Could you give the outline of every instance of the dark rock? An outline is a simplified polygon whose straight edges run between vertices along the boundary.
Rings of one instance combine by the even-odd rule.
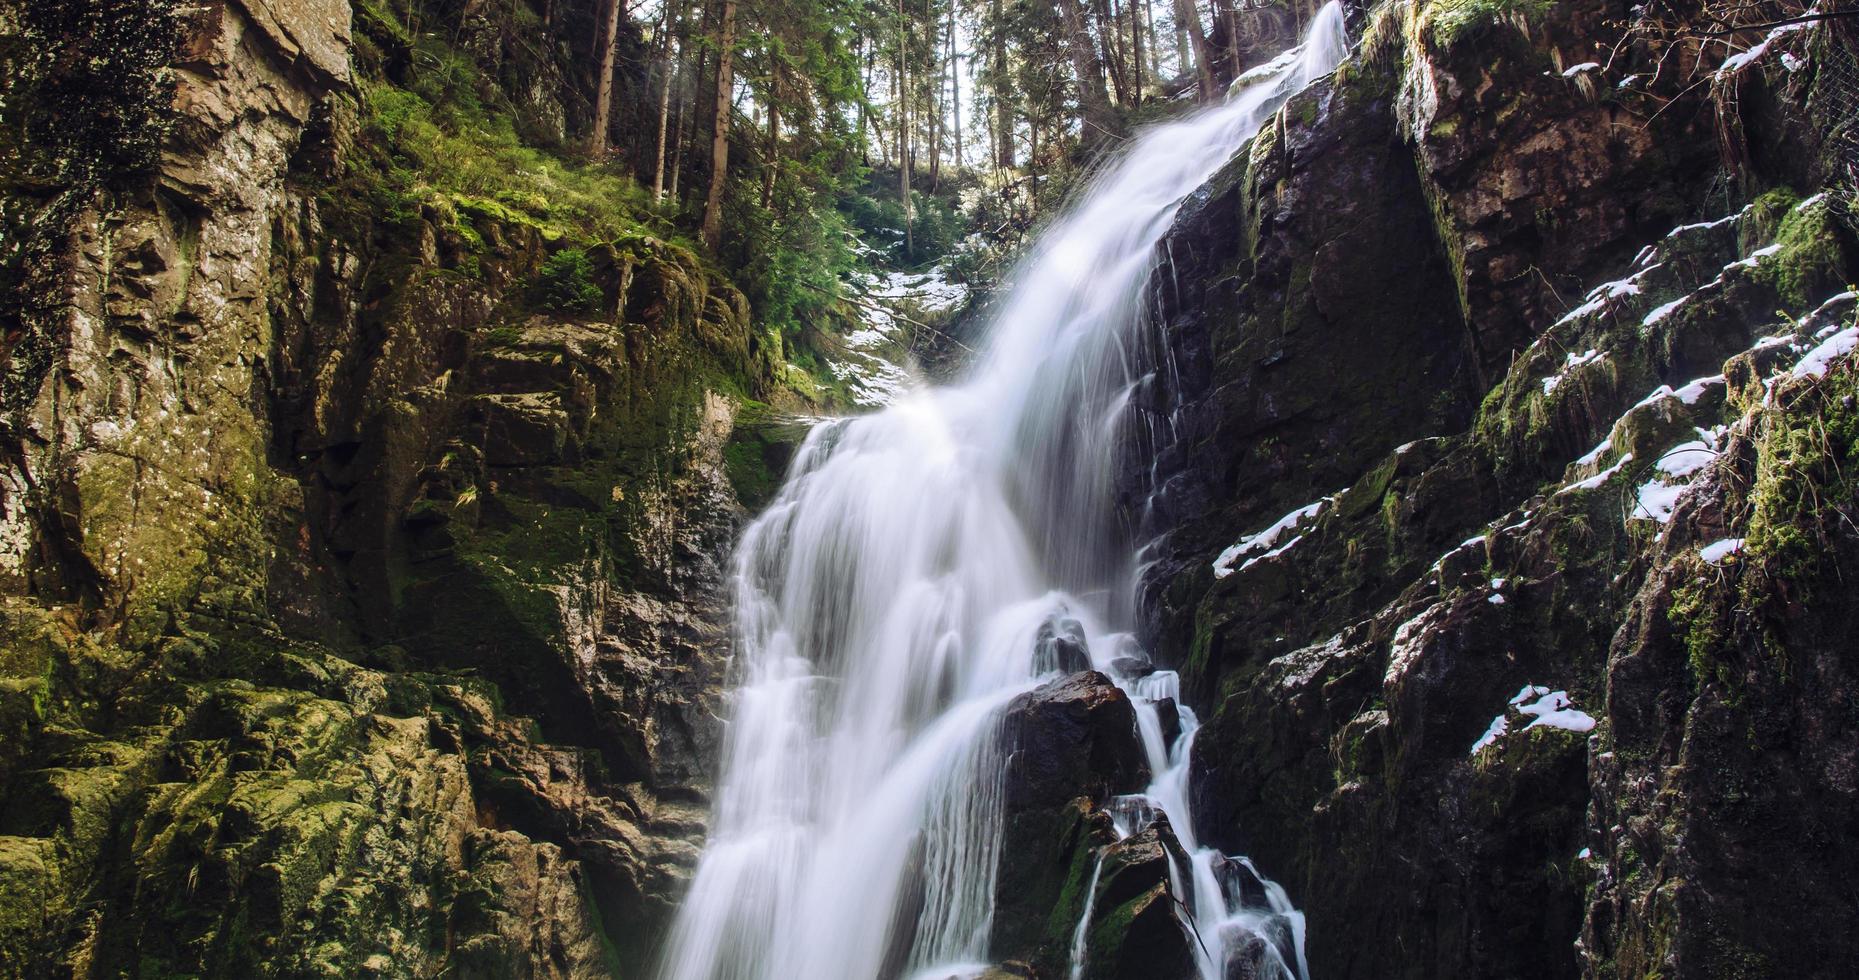
[[[1187,978],[1196,975],[1190,937],[1174,911],[1175,900],[1168,892],[1166,883],[1157,883],[1126,902],[1099,912],[1088,934],[1087,942],[1091,955],[1087,957],[1085,976],[1094,980],[1151,980],[1155,978]]]
[[[1036,675],[1055,671],[1067,675],[1092,669],[1089,647],[1082,624],[1074,618],[1061,615],[1050,619],[1041,625],[1035,640],[1033,671]]]
[[[1119,657],[1111,662],[1110,669],[1117,676],[1126,680],[1141,678],[1153,673],[1157,668],[1150,660],[1131,657]]]
[[[1010,810],[1060,806],[1081,795],[1100,801],[1110,794],[1139,791],[1149,780],[1148,768],[1136,732],[1135,711],[1127,696],[1102,673],[1087,671],[1056,679],[1015,699],[1007,708],[1002,733],[1010,752],[1007,779],[1007,804]]]
[[[1001,733],[1008,751],[1002,855],[995,888],[996,911],[990,949],[995,960],[1024,959],[1045,974],[1062,972],[1070,950],[1072,931],[1083,911],[1085,891],[1097,858],[1097,848],[1115,841],[1109,816],[1099,807],[1112,794],[1136,792],[1148,783],[1149,775],[1130,700],[1102,674],[1089,671],[1054,680],[1008,704]]]
[[[1164,698],[1157,701],[1153,705],[1161,731],[1163,745],[1167,748],[1172,748],[1181,735],[1181,726],[1180,709],[1178,704],[1173,698]]]

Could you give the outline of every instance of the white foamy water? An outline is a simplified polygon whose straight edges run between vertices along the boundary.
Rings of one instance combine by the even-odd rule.
[[[987,347],[963,385],[913,390],[878,414],[820,424],[797,454],[782,492],[739,542],[735,572],[737,631],[725,738],[708,844],[659,966],[666,980],[854,980],[923,973],[945,976],[988,962],[1006,764],[998,728],[1004,706],[1042,680],[1034,658],[1041,626],[1075,620],[1099,669],[1130,653],[1135,546],[1111,499],[1117,448],[1150,429],[1126,407],[1155,364],[1146,348],[1145,298],[1159,243],[1182,201],[1240,149],[1288,96],[1334,67],[1346,52],[1339,7],[1331,3],[1314,22],[1306,44],[1223,105],[1142,134],[1040,241],[999,310]],[[1172,875],[1203,976],[1221,976],[1228,951],[1262,936],[1267,967],[1302,976],[1302,922],[1281,891],[1244,862],[1196,845],[1185,790],[1195,717],[1183,708],[1179,735],[1167,745],[1154,701],[1179,697],[1173,673],[1118,680],[1132,696],[1156,780],[1143,797],[1119,804],[1119,834],[1165,813],[1191,860]]]

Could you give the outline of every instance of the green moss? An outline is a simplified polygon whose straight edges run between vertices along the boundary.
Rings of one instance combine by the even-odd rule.
[[[1708,577],[1702,574],[1674,590],[1667,616],[1683,638],[1692,674],[1699,683],[1716,683],[1729,692],[1734,692],[1736,676],[1723,654],[1729,637],[1728,618],[1731,606],[1722,588]]]
[[[1839,290],[1848,279],[1849,266],[1836,217],[1823,196],[1809,204],[1792,206],[1780,220],[1773,240],[1779,251],[1757,263],[1754,276],[1772,287],[1783,303],[1791,309],[1810,309],[1826,296]],[[1758,200],[1770,201],[1772,194]]]
[[[1494,28],[1507,25],[1518,25],[1544,16],[1554,7],[1553,0],[1432,0],[1422,13],[1421,28],[1439,48],[1450,50],[1461,42],[1474,40]]]
[[[1859,472],[1853,465],[1859,454],[1859,411],[1853,403],[1859,389],[1850,371],[1836,370],[1814,391],[1784,412],[1771,413],[1759,442],[1756,478],[1749,495],[1751,506],[1745,558],[1761,562],[1766,575],[1803,584],[1817,577],[1824,563],[1832,559],[1827,526],[1840,518],[1833,501],[1851,501],[1859,487]]]

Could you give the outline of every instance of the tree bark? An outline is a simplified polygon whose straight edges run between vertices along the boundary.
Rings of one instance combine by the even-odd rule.
[[[1101,62],[1109,76],[1110,94],[1114,95],[1114,104],[1125,104],[1127,100],[1125,81],[1122,69],[1116,18],[1109,0],[1094,0],[1093,8],[1098,26],[1097,37]]]
[[[1144,58],[1143,25],[1140,6],[1141,0],[1129,0],[1126,6],[1129,15],[1131,48],[1130,74],[1131,78],[1131,105],[1141,104],[1144,81]]]
[[[1212,72],[1207,41],[1193,0],[1173,0],[1177,23],[1185,28],[1191,43],[1195,70],[1198,77],[1202,101],[1212,101],[1218,93]]]
[[[1226,76],[1229,81],[1237,76],[1241,70],[1241,61],[1238,13],[1233,0],[1214,0],[1215,16],[1224,22],[1225,27],[1227,70]]]
[[[1010,170],[1015,166],[1013,110],[1009,94],[1010,84],[1007,78],[1008,64],[1002,0],[991,0],[991,17],[993,25],[993,52],[992,89],[996,142],[995,151],[997,168]]]
[[[721,211],[727,176],[729,148],[728,135],[733,98],[733,49],[735,38],[737,0],[722,0],[718,39],[718,63],[711,159],[711,172],[702,225],[702,240],[714,252],[720,246],[722,218]]]
[[[778,71],[775,78],[771,80],[768,110],[768,126],[760,203],[763,209],[769,209],[772,205],[774,189],[780,166],[780,103],[781,89]]]
[[[932,194],[939,187],[943,147],[947,137],[948,81],[952,59],[953,38],[952,31],[941,33],[937,43],[938,55],[934,115],[931,122],[931,186]],[[948,24],[952,29],[952,18]]]
[[[1075,72],[1078,80],[1084,129],[1083,142],[1087,145],[1095,145],[1114,133],[1116,124],[1105,83],[1103,68],[1082,14],[1078,0],[1058,0]]]
[[[955,167],[958,172],[965,166],[963,136],[963,109],[960,84],[961,63],[960,52],[956,46],[955,11],[958,0],[951,0],[948,18],[948,27],[950,42],[950,71],[952,90],[954,133]]]
[[[666,0],[661,26],[661,42],[663,49],[661,64],[662,76],[653,188],[653,205],[661,204],[664,197],[671,100],[678,65],[681,60],[675,53],[671,28],[672,16],[672,0]]]
[[[604,31],[597,88],[595,115],[589,143],[589,153],[596,158],[605,156],[608,146],[608,133],[612,108],[613,78],[617,48],[617,32],[619,24],[620,0],[605,0],[603,12]]]
[[[907,255],[914,252],[912,203],[910,191],[909,84],[907,19],[905,15],[904,0],[897,0],[898,32],[898,117],[897,121],[899,152],[899,190],[903,213]]]
[[[867,140],[872,71],[875,58],[875,46],[868,44],[862,33],[858,40],[858,50],[863,53],[859,56],[863,62],[862,81],[858,110],[857,143],[862,164],[869,165],[869,144]]]

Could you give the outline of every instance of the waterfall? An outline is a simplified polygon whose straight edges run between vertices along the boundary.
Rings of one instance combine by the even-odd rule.
[[[1124,409],[1155,364],[1146,344],[1146,299],[1158,246],[1182,201],[1239,151],[1290,95],[1334,68],[1346,52],[1340,9],[1332,2],[1317,16],[1303,45],[1247,78],[1226,103],[1144,133],[1090,185],[1017,270],[984,349],[963,384],[915,390],[878,414],[821,423],[807,437],[776,500],[745,532],[735,556],[736,645],[710,839],[668,941],[660,972],[668,980],[857,980],[930,971],[941,977],[987,959],[1006,767],[997,735],[1003,707],[1042,680],[1034,654],[1043,626],[1081,630],[1100,670],[1129,652],[1137,545],[1113,508],[1111,465],[1119,445],[1148,425]],[[1194,930],[1202,975],[1222,975],[1228,937],[1264,936],[1284,973],[1302,976],[1302,923],[1282,893],[1248,865],[1195,844],[1185,787],[1194,716],[1184,709],[1175,744],[1166,746],[1152,701],[1176,692],[1173,673],[1118,679],[1135,703],[1156,781],[1135,808],[1168,814],[1191,865],[1175,869],[1175,894],[1192,897],[1183,925]]]

